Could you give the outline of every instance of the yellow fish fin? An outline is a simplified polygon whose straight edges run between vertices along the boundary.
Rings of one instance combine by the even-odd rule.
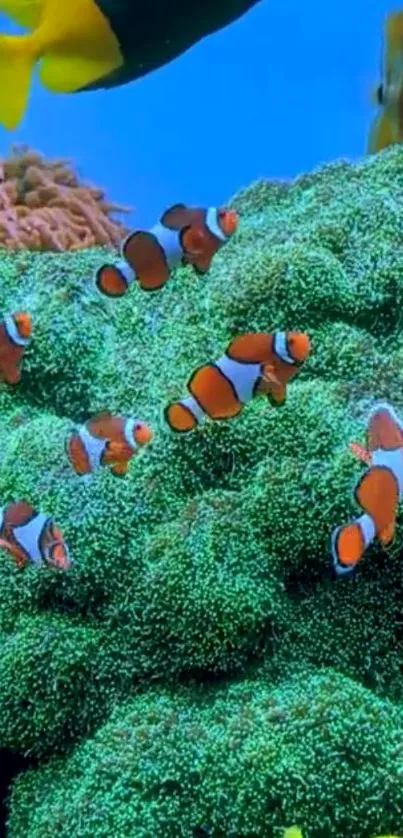
[[[23,36],[16,36],[0,35],[0,122],[7,128],[11,130],[17,127],[23,116],[26,108],[29,94],[32,74],[35,62],[37,58],[33,36],[29,35]]]
[[[303,835],[301,829],[297,826],[295,825],[288,828],[284,831],[283,838],[303,838]]]
[[[375,153],[397,142],[397,138],[395,136],[395,130],[389,115],[385,109],[377,115],[371,126],[368,143],[368,153]]]
[[[22,26],[32,29],[36,27],[39,23],[46,0],[0,0],[0,11],[12,20]]]
[[[403,47],[403,12],[399,11],[390,14],[387,16],[385,28],[387,43],[387,53],[402,53]]]
[[[94,0],[69,0],[65,3],[60,0],[48,0],[40,27],[43,46],[41,53],[40,79],[45,87],[54,92],[73,92],[90,84],[106,76],[114,70],[123,65],[123,58],[118,41],[109,24]]]

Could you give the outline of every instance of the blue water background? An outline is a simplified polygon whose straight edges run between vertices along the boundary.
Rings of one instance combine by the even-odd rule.
[[[28,111],[20,128],[11,134],[0,127],[0,154],[7,153],[12,141],[27,143],[48,155],[71,157],[85,179],[105,187],[109,197],[135,207],[131,222],[137,226],[152,226],[164,207],[178,201],[196,205],[220,204],[242,186],[259,177],[289,178],[339,157],[357,159],[364,153],[368,128],[373,110],[370,101],[371,86],[378,80],[380,40],[385,14],[396,7],[385,0],[263,0],[236,23],[203,41],[169,65],[132,84],[115,90],[73,95],[51,95],[35,81]],[[9,21],[0,15],[0,31],[12,31]]]

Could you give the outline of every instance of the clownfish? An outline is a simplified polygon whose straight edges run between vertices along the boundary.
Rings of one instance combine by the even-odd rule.
[[[123,475],[127,473],[129,461],[136,453],[139,446],[145,445],[151,441],[153,434],[149,427],[144,423],[129,417],[113,415],[109,412],[103,412],[93,417],[68,436],[66,445],[68,457],[76,473],[82,475],[90,473],[99,466],[108,465],[115,475]]]
[[[116,265],[105,264],[98,269],[95,279],[96,287],[104,294],[111,297],[119,297],[125,294],[132,283],[137,279],[141,287],[147,291],[154,291],[163,287],[167,281],[173,268],[179,265],[191,265],[200,274],[206,273],[210,267],[214,255],[230,238],[238,227],[238,216],[236,212],[223,208],[211,208],[205,209],[189,208],[182,204],[177,204],[166,210],[157,224],[148,231],[136,231],[128,235],[121,247],[122,258]]]
[[[4,381],[10,384],[17,384],[21,378],[20,365],[26,346],[30,343],[32,334],[32,324],[30,315],[25,312],[17,312],[13,314],[6,314],[0,322],[0,380]]]
[[[298,826],[294,825],[286,829],[283,834],[283,838],[303,838],[303,834],[301,830]]]
[[[368,148],[369,153],[374,153],[395,143],[403,143],[403,12],[394,12],[387,16],[385,26],[385,34],[384,55],[381,70],[382,79],[375,92],[374,102],[380,109],[371,126],[369,135]]]
[[[55,524],[52,517],[42,512],[38,512],[28,503],[24,501],[18,501],[9,504],[0,510],[0,546],[8,550],[13,557],[18,567],[22,567],[30,563],[40,566],[44,563],[59,569],[68,570],[72,565],[68,549],[61,531]]]
[[[39,78],[43,85],[51,91],[65,93],[94,89],[116,87],[143,76],[173,60],[202,38],[230,24],[252,7],[259,0],[205,0],[199,5],[189,2],[162,2],[154,0],[71,0],[67,3],[57,0],[0,0],[0,10],[17,23],[31,31],[25,35],[0,35],[0,121],[9,129],[16,128],[25,113],[34,66],[39,62]]]
[[[352,571],[363,557],[366,550],[377,536],[382,545],[387,545],[393,540],[395,529],[397,509],[403,493],[403,428],[392,407],[386,403],[377,405],[369,416],[366,448],[355,443],[349,448],[362,460],[368,464],[368,468],[358,482],[354,491],[355,500],[364,511],[358,518],[334,530],[331,539],[331,547],[334,566],[337,574],[346,574]]]
[[[246,333],[235,338],[228,346],[224,354],[216,362],[207,364],[195,370],[188,382],[187,387],[191,395],[187,398],[171,404],[165,408],[164,416],[171,429],[180,432],[192,431],[206,416],[214,420],[227,419],[238,415],[246,404],[258,393],[264,393],[274,405],[284,404],[286,397],[286,385],[296,374],[310,353],[310,340],[306,333],[278,331],[272,334],[266,333]]]

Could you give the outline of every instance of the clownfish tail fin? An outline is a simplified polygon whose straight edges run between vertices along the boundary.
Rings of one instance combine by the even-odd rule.
[[[350,574],[354,569],[362,558],[367,548],[373,540],[375,536],[375,527],[372,519],[370,515],[366,513],[359,518],[345,525],[337,527],[333,532],[331,538],[331,550],[335,572],[339,575],[343,575]]]
[[[106,296],[113,297],[121,297],[126,293],[136,277],[130,266],[125,261],[121,260],[116,265],[108,264],[102,265],[97,271],[95,277],[95,284],[99,292]]]
[[[186,403],[186,399],[181,402],[176,402],[167,406],[164,411],[164,417],[171,430],[180,433],[185,433],[195,429],[198,424],[198,418]]]

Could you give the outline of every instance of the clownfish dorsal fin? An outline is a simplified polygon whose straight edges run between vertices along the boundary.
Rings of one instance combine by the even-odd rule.
[[[110,436],[116,434],[119,430],[121,422],[121,417],[113,415],[110,411],[107,410],[101,411],[87,419],[86,426],[91,435],[100,438],[110,438]]]
[[[237,336],[231,341],[226,350],[227,356],[233,360],[243,363],[269,363],[273,361],[272,342],[272,336],[263,332],[248,332]]]
[[[177,203],[166,209],[160,219],[160,223],[169,228],[175,230],[179,230],[188,223],[188,209],[184,203]],[[183,222],[186,217],[186,223]]]
[[[197,222],[202,223],[204,216],[204,211],[200,209],[191,209],[181,202],[172,206],[165,211],[160,219],[160,223],[171,230],[180,231],[185,227]]]
[[[23,526],[35,517],[37,513],[33,508],[32,505],[25,501],[21,500],[13,503],[10,503],[6,509],[4,519],[7,527],[14,527]]]
[[[370,452],[381,448],[385,450],[395,450],[399,448],[403,448],[403,431],[398,418],[391,406],[385,403],[375,408],[369,419],[367,433],[367,448]]]

